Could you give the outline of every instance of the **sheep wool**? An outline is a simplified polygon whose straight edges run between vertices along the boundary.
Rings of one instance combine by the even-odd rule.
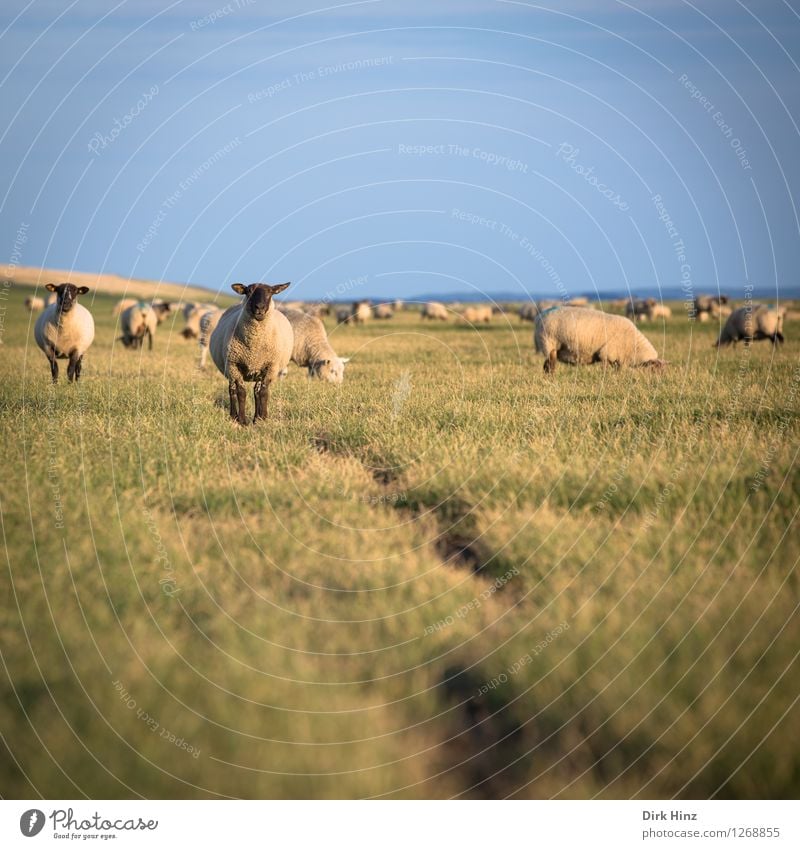
[[[68,378],[71,382],[80,378],[82,358],[93,342],[95,332],[94,321],[90,311],[77,302],[77,297],[90,291],[87,287],[77,287],[68,283],[58,285],[48,284],[46,289],[57,294],[57,301],[46,308],[38,318],[34,330],[35,341],[47,357],[51,367],[51,376],[54,383],[58,380],[58,368],[57,359],[69,359]]]
[[[567,364],[582,365],[601,363],[616,366],[662,365],[655,348],[628,318],[581,307],[553,307],[538,315],[535,321],[534,337],[535,349],[546,356],[544,368],[547,373],[555,370],[557,360]]]
[[[230,415],[242,425],[247,425],[245,382],[254,382],[255,414],[253,421],[266,418],[269,388],[287,366],[292,356],[294,340],[292,326],[287,318],[275,306],[272,296],[286,289],[289,283],[272,286],[260,283],[251,285],[233,284],[233,290],[246,298],[242,304],[231,307],[223,313],[210,337],[210,352],[215,365],[229,379]]]
[[[331,346],[323,323],[317,318],[300,311],[280,306],[280,310],[291,323],[294,339],[291,360],[298,366],[307,368],[309,377],[316,377],[335,384],[342,384],[344,375],[344,367],[350,358],[340,358]]]
[[[736,309],[729,315],[718,340],[715,345],[719,347],[743,340],[747,344],[757,340],[770,339],[774,345],[784,342],[783,329],[784,310],[761,304],[751,304]]]
[[[438,302],[430,302],[423,305],[421,313],[422,318],[446,321],[448,320],[448,315],[447,310],[444,305]]]
[[[148,348],[152,350],[154,337],[158,323],[158,319],[155,309],[148,303],[140,301],[124,310],[120,316],[119,323],[122,335],[119,340],[127,347],[137,348],[141,347],[144,337],[148,336]]]
[[[220,318],[223,314],[222,310],[216,308],[207,311],[202,314],[199,321],[199,339],[200,355],[198,365],[198,369],[204,369],[205,367],[208,354],[211,335],[216,328]]]

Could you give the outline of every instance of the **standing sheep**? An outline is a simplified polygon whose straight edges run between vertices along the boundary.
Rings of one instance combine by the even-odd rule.
[[[152,350],[154,337],[158,323],[156,311],[148,302],[138,302],[123,311],[119,319],[119,323],[122,334],[119,340],[128,348],[141,348],[146,335],[148,338],[148,349]]]
[[[47,307],[36,321],[34,332],[36,343],[45,354],[50,364],[52,381],[57,384],[59,370],[57,359],[69,359],[67,371],[69,381],[79,381],[83,356],[93,342],[94,336],[94,320],[89,310],[77,303],[78,296],[86,294],[89,290],[87,286],[77,287],[70,283],[63,283],[57,286],[51,283],[46,285],[47,290],[56,294],[57,302]]]
[[[200,355],[198,364],[198,368],[204,370],[208,353],[211,336],[216,327],[223,312],[221,309],[215,308],[215,309],[204,312],[200,318],[199,325],[199,339]]]
[[[536,350],[545,355],[544,371],[549,373],[555,370],[557,360],[567,364],[582,365],[597,363],[609,364],[617,367],[624,366],[663,365],[654,347],[628,318],[586,308],[554,307],[540,314],[535,320],[534,341]]]
[[[424,319],[447,321],[448,319],[448,315],[447,310],[444,305],[438,302],[430,302],[423,305],[421,316]]]
[[[233,284],[232,289],[245,298],[243,303],[230,308],[224,312],[210,338],[210,353],[217,367],[229,381],[230,417],[242,425],[247,425],[245,382],[254,382],[255,413],[253,422],[266,417],[270,386],[287,366],[292,356],[293,334],[291,323],[273,304],[272,297],[289,287],[289,282],[273,286],[260,283],[249,285]]]
[[[197,304],[193,304],[184,309],[184,316],[186,320],[185,326],[180,334],[186,339],[197,339],[200,335],[200,319],[205,313],[209,311],[209,307]]]
[[[374,315],[376,319],[387,320],[392,319],[394,314],[391,305],[387,303],[377,304],[374,310]]]
[[[625,306],[625,314],[628,319],[635,322],[648,318],[651,309],[656,303],[655,299],[650,298],[648,299],[633,299],[628,301]]]
[[[351,315],[351,310],[347,308],[338,308],[335,315],[337,324],[343,324],[348,323]]]
[[[316,377],[338,385],[343,382],[345,364],[349,362],[349,358],[340,358],[331,346],[323,323],[317,318],[297,310],[287,309],[281,305],[280,310],[291,323],[294,339],[291,360],[298,366],[308,368],[308,377]]]
[[[537,305],[533,301],[529,302],[526,302],[521,305],[518,312],[519,317],[521,321],[528,321],[533,322],[538,312]]]
[[[363,300],[354,302],[351,309],[350,321],[354,324],[365,324],[372,318],[372,310],[368,300]]]
[[[755,340],[770,339],[775,346],[784,342],[783,329],[783,312],[772,307],[761,304],[752,304],[735,309],[728,318],[714,347],[719,347],[743,340],[747,346]]]

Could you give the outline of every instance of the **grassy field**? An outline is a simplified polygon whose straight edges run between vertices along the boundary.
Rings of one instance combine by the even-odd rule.
[[[342,388],[310,383],[296,367],[272,396],[269,422],[244,430],[227,420],[227,384],[215,370],[195,370],[196,346],[162,325],[152,353],[115,346],[110,296],[94,299],[98,338],[86,357],[82,384],[53,386],[21,302],[27,291],[12,287],[0,356],[3,569],[2,660],[0,791],[4,797],[673,797],[797,797],[800,790],[798,559],[800,338],[791,323],[780,351],[766,343],[717,352],[714,326],[688,323],[679,304],[671,324],[642,326],[671,365],[665,372],[561,368],[549,379],[531,345],[532,326],[512,317],[476,331],[459,324],[427,325],[410,312],[387,322],[328,331],[339,354],[352,357]]]

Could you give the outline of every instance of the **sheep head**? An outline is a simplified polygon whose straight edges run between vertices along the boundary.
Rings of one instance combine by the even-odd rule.
[[[58,285],[48,283],[45,288],[50,292],[56,293],[57,297],[57,312],[61,313],[65,313],[69,312],[77,301],[78,295],[83,295],[89,292],[89,288],[85,286],[77,287],[70,283],[66,282]]]
[[[256,321],[263,321],[270,309],[272,297],[288,288],[290,282],[274,285],[259,283],[248,285],[236,283],[232,285],[233,291],[245,297],[245,309]]]

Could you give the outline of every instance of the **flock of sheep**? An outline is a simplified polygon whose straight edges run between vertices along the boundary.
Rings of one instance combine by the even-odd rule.
[[[270,385],[286,374],[290,361],[307,370],[309,376],[340,385],[348,358],[339,357],[331,345],[321,317],[331,312],[327,304],[305,305],[300,302],[278,304],[272,299],[291,284],[234,284],[232,288],[243,300],[224,311],[213,304],[182,304],[124,299],[115,306],[123,346],[133,349],[141,348],[146,337],[151,350],[157,327],[168,317],[182,311],[185,322],[182,336],[200,341],[199,367],[204,369],[209,352],[219,371],[229,380],[230,417],[242,425],[247,424],[245,383],[254,383],[255,421],[266,417]],[[656,350],[634,323],[643,319],[669,319],[672,310],[652,299],[621,302],[615,306],[625,306],[626,317],[593,308],[585,297],[565,302],[525,303],[518,312],[521,320],[534,322],[534,348],[545,356],[544,371],[552,373],[558,361],[574,365],[601,363],[614,366],[663,366]],[[94,340],[94,321],[91,314],[77,299],[89,291],[86,286],[47,284],[48,298],[27,298],[26,307],[41,311],[34,328],[35,339],[50,364],[52,380],[58,382],[58,359],[69,359],[67,371],[69,382],[80,379],[82,358]],[[785,308],[752,303],[732,310],[726,297],[699,296],[692,306],[699,321],[727,317],[716,346],[766,339],[782,344]],[[491,322],[494,311],[491,306],[470,306],[457,311],[437,302],[425,303],[419,313],[423,320],[448,321],[452,315],[470,324]],[[363,299],[336,311],[337,323],[364,324],[373,318],[389,319],[404,306],[400,301],[373,307]]]

